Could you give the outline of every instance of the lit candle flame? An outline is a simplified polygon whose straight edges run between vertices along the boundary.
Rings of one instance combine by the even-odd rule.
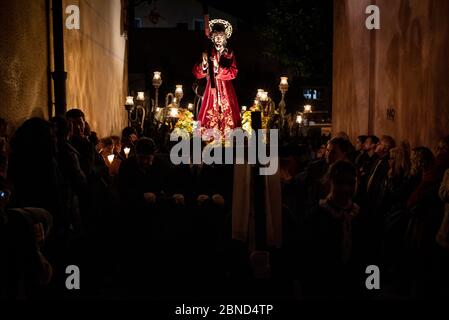
[[[127,96],[126,99],[125,105],[134,105],[134,97],[132,96]]]
[[[176,85],[176,88],[175,93],[178,94],[183,94],[183,86],[181,85]]]
[[[107,157],[110,164],[112,164],[113,161],[115,157],[115,155],[113,154],[109,155]]]
[[[136,100],[140,101],[144,101],[145,99],[145,97],[144,92],[138,92],[138,94]]]
[[[193,105],[194,104],[190,103],[189,102],[188,107],[189,110],[193,110]]]
[[[299,124],[301,124],[303,120],[301,115],[298,115],[296,119],[296,122]]]
[[[154,74],[153,78],[154,80],[158,80],[161,79],[161,72],[155,71]]]
[[[170,116],[174,118],[178,117],[178,109],[176,108],[171,108],[170,112]]]
[[[312,108],[312,106],[310,105],[305,105],[304,107],[304,111],[307,112],[311,112]]]
[[[128,157],[130,152],[130,148],[129,147],[125,147],[124,150],[124,152],[127,159]]]
[[[283,85],[288,85],[288,77],[281,77],[281,81],[280,84]]]
[[[247,110],[247,106],[242,106],[242,111],[246,111]]]

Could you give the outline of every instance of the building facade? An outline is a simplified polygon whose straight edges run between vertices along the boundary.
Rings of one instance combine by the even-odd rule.
[[[66,91],[67,108],[80,108],[85,112],[87,120],[95,131],[101,136],[119,133],[126,123],[126,112],[124,108],[124,98],[127,93],[127,43],[123,16],[124,0],[63,0],[64,46],[65,72],[67,72]],[[0,110],[0,117],[4,118],[16,127],[29,117],[37,116],[49,119],[54,113],[54,94],[51,73],[54,69],[53,60],[52,0],[14,0],[16,1],[0,1],[0,18],[4,22],[0,32],[0,95],[2,99]],[[66,8],[70,5],[77,5],[80,11],[80,29],[66,29],[65,23],[71,12],[65,13]]]
[[[353,139],[360,134],[392,135],[397,141],[408,139],[413,146],[423,145],[433,147],[440,137],[449,134],[449,92],[448,87],[449,61],[447,57],[449,50],[449,1],[441,0],[334,0],[333,114],[333,131],[347,131]],[[368,16],[365,12],[368,5],[377,5],[380,10],[380,30],[368,30],[364,24]]]

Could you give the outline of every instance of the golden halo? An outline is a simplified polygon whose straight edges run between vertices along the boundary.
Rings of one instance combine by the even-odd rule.
[[[214,19],[210,21],[209,22],[209,26],[210,30],[212,30],[214,25],[217,24],[222,24],[225,28],[225,34],[227,39],[229,39],[231,37],[233,30],[232,26],[228,21],[221,19]]]

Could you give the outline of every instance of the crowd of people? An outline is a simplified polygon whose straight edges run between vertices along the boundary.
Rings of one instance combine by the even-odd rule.
[[[313,160],[300,172],[292,174],[287,171],[283,176],[287,205],[295,209],[299,225],[300,242],[298,251],[302,253],[298,268],[304,270],[303,289],[314,297],[336,297],[377,296],[365,289],[366,267],[373,265],[380,268],[382,293],[377,292],[378,297],[410,297],[417,298],[446,296],[449,283],[448,261],[449,225],[449,209],[447,194],[449,170],[449,137],[443,138],[437,145],[434,152],[425,146],[411,148],[407,141],[396,142],[391,136],[358,136],[354,146],[345,133],[338,133],[326,144],[326,152],[318,159]]]
[[[443,296],[449,287],[449,137],[442,139],[434,151],[426,147],[411,148],[407,141],[398,142],[389,136],[359,136],[353,145],[346,134],[338,133],[333,137],[291,142],[281,147],[279,172],[282,189],[283,246],[271,249],[271,282],[255,282],[247,245],[231,238],[233,192],[233,166],[196,164],[173,165],[164,149],[148,137],[140,137],[133,127],[124,128],[121,136],[99,137],[92,131],[81,109],[71,109],[65,115],[50,119],[30,118],[11,133],[6,122],[0,120],[0,297],[16,299],[50,298],[141,297],[168,298],[189,296],[218,297],[256,296],[263,293],[273,297],[304,298],[341,298],[416,297]],[[82,275],[82,290],[69,290],[65,287],[66,269],[70,265],[78,266]],[[381,269],[381,291],[366,290],[366,268],[374,264]]]

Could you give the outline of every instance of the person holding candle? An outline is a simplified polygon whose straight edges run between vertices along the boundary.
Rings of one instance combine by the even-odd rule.
[[[241,125],[238,101],[231,81],[236,78],[238,71],[234,52],[227,48],[227,41],[232,35],[232,25],[227,21],[219,19],[214,19],[209,22],[209,36],[214,46],[210,55],[204,52],[202,56],[202,61],[194,66],[193,71],[194,76],[198,79],[202,79],[207,78],[207,83],[200,111],[197,120],[200,121],[202,128],[211,129],[217,129],[223,136],[228,131]]]
[[[122,158],[126,159],[135,155],[135,144],[138,139],[138,137],[136,129],[132,127],[126,127],[122,130],[121,145],[121,150],[120,154]]]

